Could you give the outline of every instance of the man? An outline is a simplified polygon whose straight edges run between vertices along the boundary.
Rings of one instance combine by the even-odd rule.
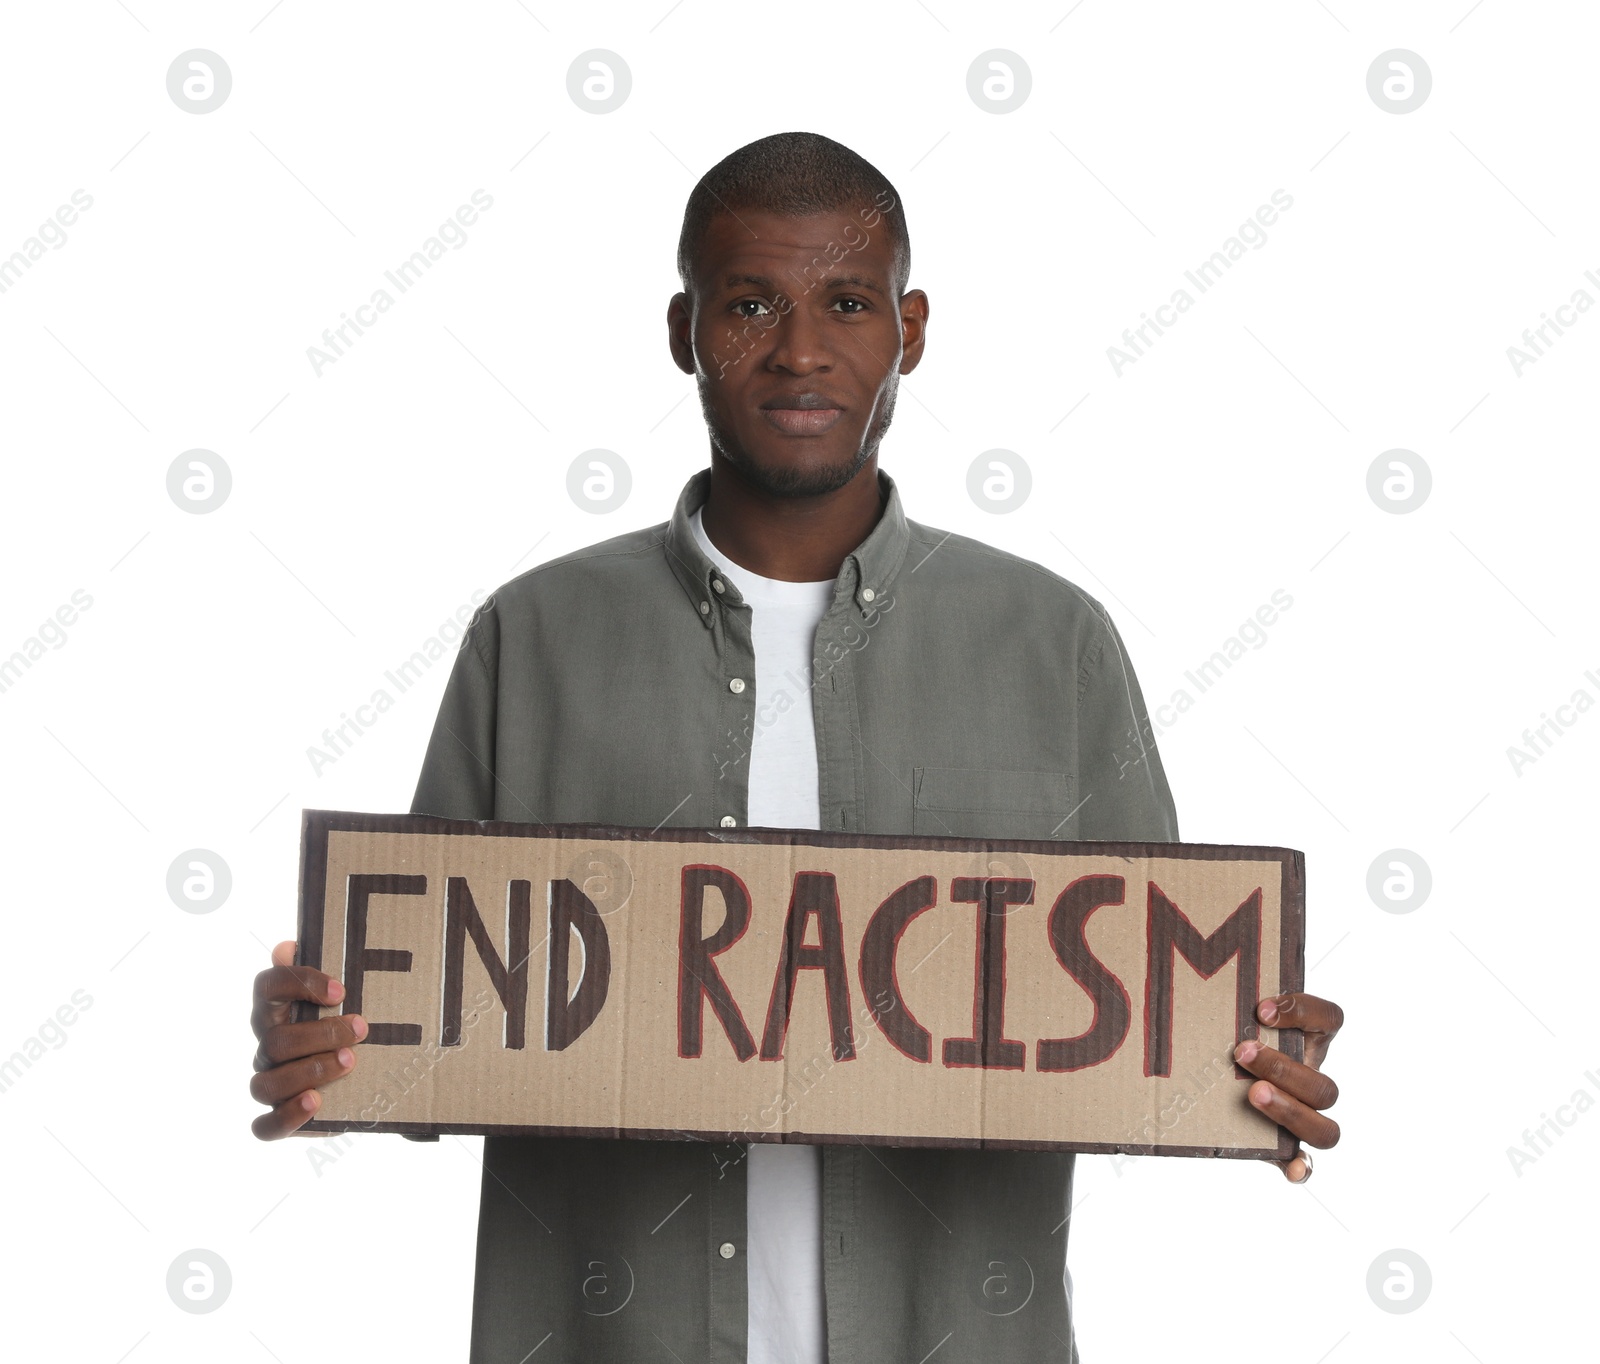
[[[686,827],[769,825],[886,834],[1177,841],[1176,815],[1140,692],[1117,630],[1099,603],[1038,565],[908,520],[877,457],[903,375],[921,360],[929,308],[922,290],[908,290],[909,240],[898,194],[871,164],[826,137],[789,132],[744,146],[706,174],[689,199],[678,250],[682,287],[667,316],[672,357],[698,381],[712,463],[686,486],[670,522],[556,559],[503,586],[475,617],[451,676],[413,804],[414,812],[468,819]],[[471,1359],[515,1364],[540,1348],[544,1360],[916,1364],[938,1348],[944,1361],[1075,1359],[1064,1260],[1073,1157],[1059,1152],[486,1138]],[[274,1107],[254,1124],[263,1139],[289,1134],[317,1111],[317,1086],[350,1072],[366,1025],[353,1016],[289,1023],[291,1001],[339,1002],[340,984],[292,962],[293,944],[281,944],[257,985],[255,1098]],[[1332,1146],[1339,1129],[1321,1113],[1337,1093],[1318,1067],[1341,1018],[1336,1005],[1299,994],[1262,1002],[1262,1022],[1306,1029],[1308,1065],[1247,1042],[1238,1059],[1257,1076],[1248,1100],[1312,1146]],[[1026,1308],[1002,1312],[983,1294],[996,1262],[1038,1278]],[[1310,1164],[1298,1156],[1284,1172],[1300,1181]]]

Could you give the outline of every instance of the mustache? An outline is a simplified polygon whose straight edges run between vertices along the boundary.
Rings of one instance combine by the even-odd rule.
[[[769,497],[791,499],[823,496],[847,485],[878,454],[883,436],[892,422],[898,395],[898,375],[893,375],[879,416],[871,425],[851,458],[831,466],[798,469],[791,466],[774,466],[751,455],[718,412],[712,396],[718,391],[712,375],[697,373],[697,389],[703,416],[713,449],[751,486]]]

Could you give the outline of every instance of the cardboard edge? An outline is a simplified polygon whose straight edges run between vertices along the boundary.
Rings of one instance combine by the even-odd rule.
[[[853,1134],[798,1132],[783,1134],[728,1131],[691,1131],[680,1129],[640,1129],[427,1122],[402,1122],[312,1119],[299,1128],[299,1132],[333,1134],[353,1131],[407,1135],[440,1135],[533,1138],[590,1138],[624,1140],[685,1140],[721,1144],[768,1143],[830,1145],[854,1144],[896,1148],[1045,1151],[1093,1154],[1153,1155],[1266,1160],[1280,1159],[1278,1148],[1156,1145],[1117,1143],[1077,1143],[992,1139],[909,1138],[879,1139]]]
[[[1280,901],[1279,993],[1299,992],[1305,989],[1305,864],[1303,851],[1285,849],[1283,853]],[[1303,1063],[1305,1056],[1305,1039],[1302,1031],[1293,1028],[1286,1037],[1280,1032],[1278,1048],[1295,1061]],[[1280,1126],[1278,1146],[1271,1159],[1287,1162],[1300,1153],[1300,1140]]]
[[[302,810],[301,867],[297,913],[296,964],[321,969],[324,949],[327,850],[329,832],[335,826],[322,811]],[[318,1006],[312,1001],[298,1001],[293,1009],[296,1022],[315,1020],[319,1015]]]
[[[590,838],[614,842],[764,844],[781,846],[799,844],[846,848],[875,847],[896,850],[988,851],[998,845],[1041,855],[1117,855],[1127,860],[1155,856],[1179,860],[1242,861],[1297,861],[1302,870],[1299,880],[1303,892],[1303,853],[1276,846],[1122,841],[1107,842],[944,837],[928,835],[882,835],[755,827],[741,829],[677,827],[654,830],[602,824],[558,824],[460,820],[417,814],[383,814],[303,809],[303,821],[320,832],[323,850],[329,832],[414,833],[500,837]]]

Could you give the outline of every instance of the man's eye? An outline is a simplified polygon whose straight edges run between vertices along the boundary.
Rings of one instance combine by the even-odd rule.
[[[853,305],[853,309],[845,315],[858,315],[858,312],[866,310],[867,305],[863,300],[852,298],[844,298],[839,300],[836,306],[843,305]]]
[[[745,299],[740,301],[734,305],[740,316],[744,318],[752,318],[760,315],[760,313],[751,311],[743,311],[748,308],[765,310],[769,307],[763,300]]]

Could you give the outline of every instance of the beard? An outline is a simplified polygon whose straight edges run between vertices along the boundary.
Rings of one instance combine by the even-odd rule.
[[[898,393],[898,375],[894,376],[880,415],[863,437],[860,447],[847,459],[819,467],[774,466],[751,456],[720,420],[710,400],[711,378],[702,372],[696,380],[701,406],[713,448],[754,489],[771,497],[790,499],[817,497],[834,492],[850,483],[876,454],[884,434],[890,426]]]

